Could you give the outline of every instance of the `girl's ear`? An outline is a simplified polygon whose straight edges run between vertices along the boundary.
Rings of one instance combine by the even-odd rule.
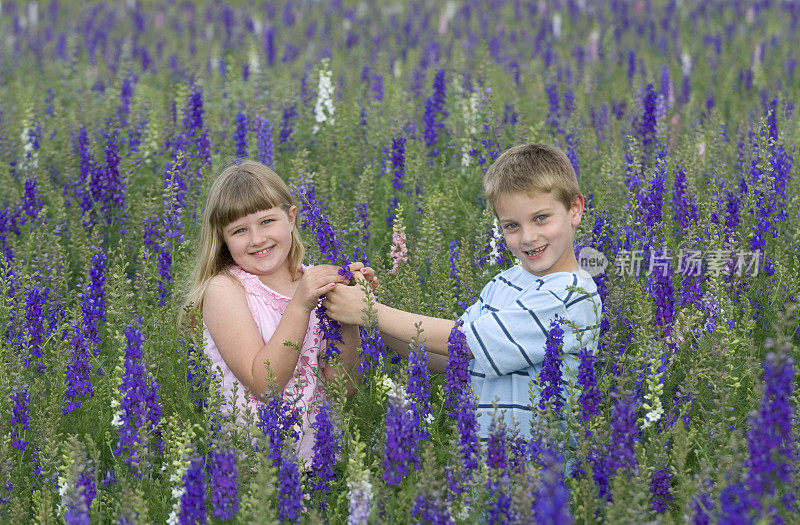
[[[294,227],[295,225],[297,214],[297,208],[294,204],[289,208],[288,213],[289,221],[291,226]]]

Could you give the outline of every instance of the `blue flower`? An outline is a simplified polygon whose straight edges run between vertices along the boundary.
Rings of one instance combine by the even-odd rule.
[[[670,485],[672,476],[671,469],[668,467],[661,469],[654,469],[651,475],[650,486],[650,491],[652,496],[651,501],[651,509],[655,512],[665,512],[668,508],[668,502],[672,501],[673,497],[670,491]]]
[[[446,96],[446,90],[445,73],[444,69],[440,69],[435,75],[433,83],[433,94],[425,100],[424,118],[424,130],[423,134],[426,146],[430,149],[430,156],[434,157],[438,155],[438,151],[435,147],[439,139],[439,130],[444,128],[444,119],[447,115],[444,105]]]
[[[78,396],[86,396],[93,397],[94,390],[90,380],[91,364],[89,360],[89,353],[87,349],[83,334],[82,329],[79,325],[74,324],[73,329],[73,336],[71,342],[72,353],[65,370],[65,388],[64,395],[65,403],[62,407],[62,412],[66,414],[81,406],[81,402]]]
[[[303,493],[301,483],[299,467],[296,453],[287,451],[282,454],[279,470],[278,512],[280,520],[290,520],[294,522],[299,519],[303,506]]]
[[[552,400],[554,411],[558,414],[563,407],[564,401],[562,394],[562,353],[564,331],[561,327],[562,319],[557,316],[550,324],[546,344],[545,353],[539,377],[540,383],[542,388],[539,405],[540,408],[544,408],[546,402]]]
[[[10,436],[12,446],[24,452],[29,442],[22,437],[22,431],[29,429],[30,411],[30,405],[31,399],[29,393],[29,384],[25,383],[21,385],[15,384],[9,397],[13,404],[12,406],[10,424],[12,428]]]
[[[334,469],[341,446],[340,439],[341,433],[336,427],[332,419],[332,413],[330,402],[326,399],[321,406],[312,426],[315,430],[314,445],[314,453],[311,466],[312,470],[312,489],[326,492],[330,490],[330,481],[335,478]]]
[[[593,415],[597,415],[601,412],[599,407],[602,400],[602,394],[597,386],[596,369],[595,370],[597,358],[588,347],[583,347],[580,352],[579,356],[580,360],[578,371],[577,381],[581,388],[581,394],[578,399],[581,409],[581,417],[583,421],[589,421]]]
[[[465,395],[471,392],[471,384],[469,370],[469,359],[470,351],[465,336],[460,328],[460,322],[454,326],[449,335],[447,344],[448,350],[448,360],[445,369],[445,382],[443,389],[446,397],[445,406],[452,409],[451,416],[456,413],[459,400]]]
[[[273,151],[272,128],[268,118],[264,117],[261,120],[256,130],[256,137],[259,162],[267,166],[273,166]]]
[[[178,516],[180,525],[190,525],[198,523],[206,523],[206,517],[205,496],[206,492],[204,468],[202,459],[199,457],[194,457],[191,461],[189,466],[183,476],[184,490],[180,503],[180,511]]]
[[[638,432],[636,424],[636,400],[631,396],[619,396],[615,402],[612,413],[611,430],[611,437],[609,447],[609,458],[614,471],[621,468],[632,469],[636,468],[635,442]]]
[[[766,357],[764,364],[764,389],[759,409],[750,415],[749,422],[750,429],[747,434],[749,458],[746,462],[747,472],[746,486],[754,498],[771,498],[781,484],[790,484],[796,475],[793,465],[797,458],[792,430],[794,408],[791,401],[792,397],[795,371],[793,359],[787,355],[770,352]]]
[[[396,485],[408,474],[408,464],[411,460],[418,468],[419,462],[417,455],[416,423],[413,411],[407,406],[407,402],[403,399],[402,394],[392,393],[389,398],[386,417],[384,456],[382,461],[384,481],[390,486]]]
[[[244,158],[248,156],[247,139],[249,120],[248,116],[242,112],[237,112],[235,119],[235,129],[232,135],[236,149],[236,155],[240,158]]]
[[[565,485],[563,470],[563,458],[547,455],[540,476],[540,480],[536,489],[536,494],[533,505],[533,510],[536,524],[553,525],[571,524],[573,520],[569,510],[569,493]]]
[[[237,465],[237,457],[235,449],[210,451],[210,470],[211,500],[214,516],[222,520],[232,519],[238,511],[239,500],[237,478],[238,474]]]

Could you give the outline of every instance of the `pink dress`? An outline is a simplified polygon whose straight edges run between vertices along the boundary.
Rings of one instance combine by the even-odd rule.
[[[296,399],[301,416],[300,440],[297,445],[297,453],[310,465],[313,455],[314,429],[309,425],[314,419],[324,398],[320,383],[324,364],[319,358],[325,343],[316,317],[312,312],[294,376],[289,380],[283,393],[284,399],[291,403]],[[291,298],[280,294],[267,286],[255,275],[246,272],[236,265],[229,268],[230,274],[243,284],[249,309],[265,343],[271,338]],[[248,406],[256,417],[260,401],[238,381],[222,357],[207,328],[204,328],[205,352],[212,362],[212,369],[218,374],[218,366],[222,372],[222,391],[226,404],[222,410],[230,411],[233,401],[238,406],[241,415]],[[233,383],[238,383],[236,399],[233,398]]]

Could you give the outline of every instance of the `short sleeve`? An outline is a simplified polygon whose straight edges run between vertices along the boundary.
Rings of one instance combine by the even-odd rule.
[[[462,317],[465,321],[462,329],[466,337],[468,345],[477,363],[488,377],[498,377],[534,366],[542,362],[551,321],[558,317],[570,320],[565,303],[552,292],[543,290],[529,293],[517,299],[507,306],[499,309],[486,308],[479,316],[471,315],[466,319],[468,311]],[[564,326],[564,348],[567,352],[577,343],[572,329]]]

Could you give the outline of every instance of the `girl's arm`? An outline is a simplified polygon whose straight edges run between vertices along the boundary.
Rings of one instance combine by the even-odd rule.
[[[243,288],[229,276],[217,275],[210,282],[205,293],[203,303],[203,319],[223,359],[239,381],[253,393],[258,394],[264,393],[268,386],[266,366],[271,368],[277,380],[277,388],[282,392],[293,375],[299,355],[295,347],[283,344],[287,341],[301,347],[307,331],[310,314],[316,304],[317,298],[333,288],[334,283],[341,281],[336,269],[332,271],[327,267],[315,267],[306,271],[299,286],[270,339],[265,344],[249,309]]]

